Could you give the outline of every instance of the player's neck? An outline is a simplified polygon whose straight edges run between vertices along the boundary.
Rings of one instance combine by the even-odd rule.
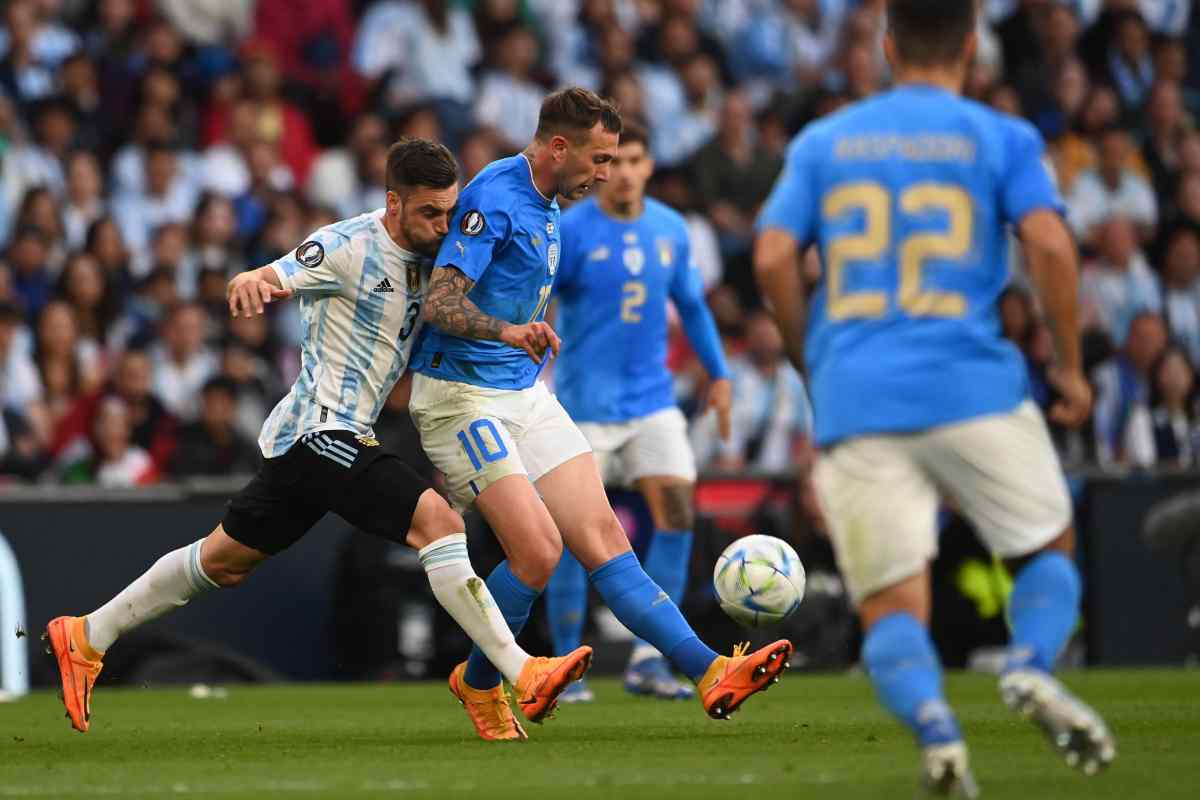
[[[637,219],[642,215],[644,208],[644,197],[639,196],[632,202],[618,202],[601,194],[597,200],[600,207],[607,215],[623,221],[632,221]]]
[[[897,87],[914,86],[933,86],[954,94],[961,94],[965,80],[965,73],[958,68],[938,67],[908,66],[896,71],[894,82]]]
[[[535,140],[522,153],[530,167],[531,179],[538,192],[548,201],[553,200],[557,192],[557,182],[553,173],[553,164],[546,156],[546,150]]]
[[[385,213],[382,218],[383,226],[388,235],[396,245],[407,252],[414,252],[411,244],[404,233],[403,227],[398,219],[394,219],[391,214]]]

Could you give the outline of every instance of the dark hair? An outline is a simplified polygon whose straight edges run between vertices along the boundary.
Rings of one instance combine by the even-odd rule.
[[[458,166],[453,156],[445,146],[429,140],[404,138],[392,144],[387,153],[386,166],[386,187],[388,191],[399,191],[403,188],[410,188],[419,186],[440,189],[448,188],[458,182]]]
[[[202,395],[207,395],[211,392],[216,391],[224,392],[230,396],[236,399],[238,392],[237,384],[229,377],[222,375],[217,375],[206,381],[202,389]]]
[[[1160,373],[1168,360],[1173,356],[1179,356],[1192,372],[1195,379],[1195,369],[1192,365],[1190,356],[1185,348],[1177,342],[1170,342],[1155,361],[1150,370],[1150,394],[1149,403],[1152,410],[1163,404],[1165,399],[1160,383]],[[1193,416],[1192,411],[1192,404],[1199,389],[1194,379],[1191,396],[1185,400],[1185,407],[1188,412],[1189,418]]]
[[[968,36],[974,31],[976,23],[976,3],[972,0],[888,0],[887,9],[888,27],[895,43],[898,57],[902,62],[927,66],[952,63],[963,55]]]
[[[598,122],[608,133],[622,133],[622,118],[613,103],[588,90],[578,87],[571,87],[549,94],[543,102],[540,110],[536,138],[543,140],[555,135],[563,135],[573,139],[591,130]]]
[[[619,144],[621,145],[641,143],[645,149],[649,150],[649,134],[647,128],[639,122],[635,120],[630,120],[624,123],[621,131]]]

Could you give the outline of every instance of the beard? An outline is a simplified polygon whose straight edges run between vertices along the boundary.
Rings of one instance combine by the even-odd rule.
[[[441,244],[445,237],[443,236],[435,236],[431,239],[423,238],[419,232],[405,225],[404,234],[414,252],[427,257],[436,257],[440,248]]]

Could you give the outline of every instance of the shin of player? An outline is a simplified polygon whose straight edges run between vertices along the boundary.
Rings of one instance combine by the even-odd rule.
[[[960,728],[943,695],[941,665],[927,630],[930,600],[928,564],[937,552],[936,514],[943,494],[952,499],[992,552],[1015,569],[1012,652],[999,688],[1006,704],[1033,717],[1069,763],[1095,772],[1115,755],[1110,734],[1099,717],[1049,674],[1077,619],[1080,580],[1071,556],[1071,506],[1065,479],[1041,413],[1027,396],[1025,368],[1018,350],[1000,336],[995,302],[1007,279],[1007,228],[1015,228],[1055,340],[1057,365],[1053,378],[1061,398],[1050,414],[1058,423],[1077,427],[1088,415],[1092,395],[1082,372],[1077,316],[1078,266],[1074,245],[1061,217],[1063,205],[1042,161],[1044,146],[1033,126],[958,97],[975,50],[976,4],[949,0],[889,0],[886,48],[898,86],[807,128],[789,148],[787,164],[761,214],[754,268],[797,367],[808,365],[820,454],[814,477],[842,573],[863,620],[863,662],[884,706],[911,729],[922,749],[922,780],[937,793],[977,794]],[[826,277],[807,309],[797,256],[811,244],[820,248]]]
[[[425,315],[428,325],[415,354],[412,413],[427,454],[444,473],[455,504],[478,507],[502,542],[508,557],[488,579],[488,585],[508,622],[518,631],[556,566],[564,544],[575,554],[609,607],[629,629],[658,648],[699,685],[705,710],[722,718],[772,682],[785,667],[792,645],[783,640],[747,656],[721,657],[699,641],[665,591],[645,574],[608,502],[588,442],[538,377],[545,359],[559,350],[560,340],[543,318],[559,262],[560,234],[556,194],[578,199],[592,183],[606,180],[622,123],[613,106],[583,89],[568,89],[550,95],[543,105],[535,140],[522,154],[490,164],[464,190],[460,210],[435,264]],[[473,652],[462,675],[469,686],[484,688],[498,684],[500,677],[481,652]]]

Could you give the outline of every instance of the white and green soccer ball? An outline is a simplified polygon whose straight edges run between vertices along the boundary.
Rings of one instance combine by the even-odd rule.
[[[796,611],[804,595],[806,579],[804,567],[793,548],[783,540],[765,535],[753,535],[734,540],[718,558],[714,571],[714,584],[722,609],[737,623],[750,628],[764,627],[780,623]]]

